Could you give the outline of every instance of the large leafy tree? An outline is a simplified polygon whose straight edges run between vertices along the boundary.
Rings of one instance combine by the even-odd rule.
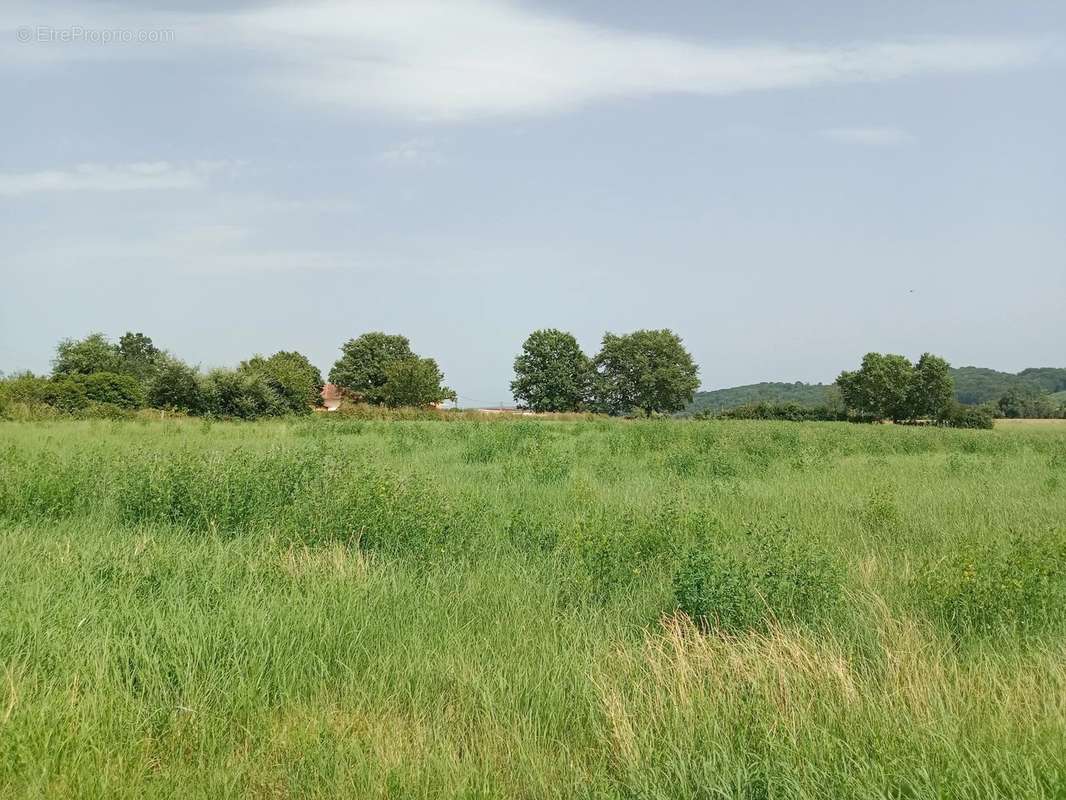
[[[904,355],[872,353],[865,354],[859,370],[842,372],[837,381],[842,401],[850,413],[864,418],[900,422],[919,419],[944,420],[953,407],[954,387],[948,363],[943,359],[928,353],[924,354],[917,364],[912,364]]]
[[[929,353],[924,353],[914,366],[910,386],[909,413],[911,419],[925,419],[937,421],[945,419],[949,413],[954,403],[954,382],[950,372],[950,366],[946,360]]]
[[[83,339],[64,339],[59,343],[53,363],[53,377],[59,378],[75,375],[90,375],[100,373],[130,375],[145,384],[150,381],[164,357],[164,353],[154,346],[151,338],[142,333],[126,332],[115,345],[104,334],[97,332],[90,334]]]
[[[515,378],[510,385],[516,401],[537,412],[563,412],[580,410],[588,400],[592,384],[593,373],[591,361],[583,352],[572,334],[556,329],[544,329],[533,332],[524,342],[522,352],[514,361]]]
[[[368,403],[384,403],[383,391],[387,378],[386,370],[392,363],[415,358],[408,339],[401,335],[393,335],[380,332],[369,332],[348,341],[342,347],[342,355],[330,370],[329,379],[333,384],[361,395]]]
[[[103,333],[96,332],[90,334],[83,339],[64,339],[58,344],[53,365],[53,377],[58,378],[76,375],[88,375],[101,372],[116,373],[123,372],[123,359],[118,347],[110,342]]]
[[[437,404],[448,399],[455,399],[455,392],[443,385],[444,376],[434,359],[414,357],[393,362],[385,368],[386,380],[381,390],[382,402],[391,407],[419,407]]]
[[[601,410],[614,415],[638,411],[647,415],[680,411],[691,401],[699,383],[697,366],[677,335],[668,329],[656,330],[640,330],[627,335],[606,334],[603,339],[601,349],[594,362],[596,373],[596,404]]]
[[[132,375],[142,381],[148,382],[154,376],[162,361],[164,354],[154,344],[151,338],[142,333],[127,332],[120,338],[117,348],[121,363],[120,368],[122,372]]]
[[[852,372],[842,372],[837,381],[845,407],[859,416],[872,419],[902,421],[910,418],[910,409],[912,400],[911,385],[913,366],[905,356],[870,352],[865,355],[859,370]]]
[[[321,402],[320,395],[323,385],[320,371],[301,353],[293,351],[281,351],[267,358],[259,355],[241,363],[238,369],[241,373],[259,376],[277,394],[284,410],[293,413],[308,413],[313,407]]]

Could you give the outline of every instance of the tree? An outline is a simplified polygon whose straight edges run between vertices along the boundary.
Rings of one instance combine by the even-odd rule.
[[[836,381],[842,401],[849,412],[862,418],[900,422],[924,419],[943,421],[953,412],[954,386],[949,364],[943,359],[929,353],[923,354],[917,364],[912,364],[905,356],[872,352],[865,355],[859,370],[842,372]]]
[[[1008,390],[996,403],[999,415],[1008,418],[1055,418],[1062,415],[1062,409],[1049,394],[1033,386],[1017,386]]]
[[[954,382],[950,372],[950,366],[945,359],[925,352],[914,366],[910,384],[909,411],[909,419],[924,419],[938,421],[944,420],[950,412],[954,402]]]
[[[146,382],[150,381],[158,369],[163,357],[162,351],[155,347],[151,338],[142,333],[125,332],[120,338],[117,348],[121,363],[121,371],[134,376],[140,380]]]
[[[616,415],[638,410],[649,416],[653,413],[664,413],[680,411],[690,402],[699,384],[698,369],[678,336],[668,329],[658,330],[640,330],[630,334],[619,336],[609,333],[604,336],[601,349],[594,362],[596,373],[595,390],[597,406],[605,412]]]
[[[254,419],[265,416],[275,416],[284,413],[285,409],[278,395],[271,387],[263,376],[255,373],[218,369],[210,372],[204,380],[204,388],[206,411],[214,416],[247,419]]]
[[[83,340],[65,339],[58,344],[53,365],[53,376],[58,378],[73,375],[87,375],[99,372],[119,373],[123,371],[123,360],[118,347],[110,342],[103,333],[90,333]]]
[[[593,375],[591,360],[583,353],[573,334],[555,329],[542,329],[534,332],[524,341],[522,353],[515,358],[514,365],[515,378],[510,385],[515,401],[536,412],[563,412],[580,410],[589,398]]]
[[[287,411],[294,413],[309,413],[312,407],[321,403],[320,394],[324,384],[319,370],[303,355],[294,351],[281,351],[267,358],[257,355],[241,364],[238,371],[260,376],[278,396],[281,403]]]
[[[387,380],[386,369],[391,364],[416,357],[407,338],[401,335],[392,335],[379,332],[370,332],[348,341],[342,347],[342,356],[334,365],[329,374],[330,382],[342,388],[360,394],[368,403],[383,403],[382,390]]]
[[[901,421],[911,418],[910,405],[914,398],[911,392],[911,385],[914,369],[910,361],[903,356],[890,354],[886,355],[871,352],[866,354],[858,371],[841,373],[837,380],[842,400],[849,411],[868,419]]]
[[[381,392],[382,402],[391,407],[420,407],[437,404],[447,399],[455,400],[455,392],[442,384],[444,377],[437,364],[432,358],[420,358],[414,357],[393,362],[385,368],[386,380]]]
[[[147,393],[147,401],[151,407],[175,410],[190,414],[200,414],[206,410],[206,400],[200,375],[197,370],[176,359],[164,356],[159,361],[156,373],[149,383]]]

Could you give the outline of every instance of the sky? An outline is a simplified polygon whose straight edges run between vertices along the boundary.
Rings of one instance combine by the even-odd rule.
[[[160,346],[203,368],[235,364],[254,354],[299,349],[327,373],[344,341],[372,329],[406,334],[416,352],[436,358],[464,406],[509,403],[513,358],[532,329],[569,329],[591,355],[604,333],[668,327],[684,338],[707,389],[763,381],[831,381],[868,351],[941,354],[954,364],[1004,369],[1066,365],[1066,5],[1058,0],[809,0],[673,0],[368,0],[332,1],[134,0],[62,2],[7,0],[0,7],[0,371],[48,371],[55,344],[64,337],[144,331]]]

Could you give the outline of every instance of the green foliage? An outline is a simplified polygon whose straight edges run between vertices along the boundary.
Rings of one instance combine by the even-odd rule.
[[[914,369],[910,361],[902,355],[869,353],[864,356],[861,367],[858,371],[841,373],[837,380],[842,400],[846,408],[860,418],[882,420],[904,421],[912,418],[912,404],[914,400],[911,389]]]
[[[891,420],[897,422],[924,420],[936,422],[948,420],[952,412],[953,385],[948,362],[927,352],[914,365],[902,355],[867,353],[858,371],[841,373],[837,381],[841,399],[850,414],[861,420]]]
[[[734,407],[721,411],[716,416],[721,419],[776,420],[801,422],[808,421],[836,421],[844,418],[843,409],[825,405],[818,406],[787,402],[773,403],[769,401]],[[709,418],[709,412],[704,411],[693,415],[699,418]]]
[[[1053,529],[1025,534],[1015,533],[1001,540],[960,541],[947,556],[928,560],[919,570],[915,579],[916,596],[923,611],[957,636],[997,634],[1008,632],[1038,632],[1049,626],[1062,627],[1066,620],[1066,531]]]
[[[110,342],[103,333],[91,333],[82,340],[64,339],[58,344],[55,358],[53,362],[53,377],[59,378],[75,375],[87,375],[98,372],[119,373],[123,371],[123,359],[118,347]]]
[[[267,358],[257,355],[250,359],[241,363],[237,371],[245,375],[258,377],[264,381],[278,397],[280,404],[286,413],[303,414],[310,413],[312,408],[321,403],[320,394],[324,384],[319,370],[303,355],[294,351],[281,351]]]
[[[942,420],[947,416],[954,403],[954,388],[949,365],[946,360],[925,352],[915,365],[910,381],[908,400],[908,419]]]
[[[593,376],[592,364],[583,352],[572,334],[556,329],[541,329],[533,332],[524,342],[522,353],[516,357],[514,364],[515,379],[510,384],[515,401],[536,412],[568,412],[580,410],[589,398]]]
[[[154,345],[151,338],[142,333],[127,332],[120,338],[117,349],[121,362],[121,370],[135,377],[142,382],[148,382],[154,377],[165,355]]]
[[[159,363],[156,373],[149,382],[147,393],[147,402],[151,407],[178,411],[194,415],[204,413],[208,407],[202,379],[196,369],[174,358],[162,358]]]
[[[98,372],[87,375],[75,375],[64,379],[58,383],[71,383],[79,385],[83,388],[85,396],[89,402],[112,405],[124,409],[134,409],[143,407],[145,403],[144,389],[140,381],[133,375]]]
[[[673,582],[677,607],[708,628],[732,633],[763,629],[772,622],[812,625],[829,620],[840,608],[843,597],[843,571],[841,565],[822,547],[785,528],[751,528],[735,551],[717,542],[704,542],[689,553],[675,574]]]
[[[368,332],[348,341],[342,347],[342,356],[334,365],[329,374],[330,382],[342,388],[358,394],[368,403],[383,403],[382,393],[387,379],[386,369],[394,362],[415,358],[407,337],[379,332]]]
[[[992,429],[994,425],[994,414],[990,406],[969,406],[956,403],[950,407],[942,421],[944,425],[949,427],[969,429]]]
[[[1052,395],[1035,387],[1015,386],[1008,390],[996,403],[997,413],[1001,416],[1007,418],[1030,418],[1043,419],[1058,418],[1066,416],[1066,404],[1055,400]]]
[[[647,416],[657,413],[670,413],[682,410],[691,400],[699,385],[698,368],[676,334],[668,329],[658,330],[640,330],[627,335],[606,334],[594,363],[596,371],[595,389],[596,405],[601,410],[614,416],[638,411]]]
[[[380,391],[380,398],[388,407],[421,407],[439,404],[447,399],[455,400],[455,392],[442,384],[444,376],[434,359],[412,357],[393,362],[385,368],[385,382]]]
[[[956,398],[962,403],[971,405],[989,402],[995,402],[1012,388],[1027,389],[1053,393],[1066,390],[1066,368],[1028,368],[1016,374],[1002,372],[991,369],[968,366],[952,370],[956,388]]]
[[[44,403],[51,383],[47,378],[37,376],[30,372],[22,372],[0,379],[0,414],[6,413],[16,406],[32,406]]]
[[[692,401],[686,408],[684,413],[692,416],[701,412],[707,414],[743,407],[764,406],[789,406],[820,407],[831,405],[832,396],[836,393],[834,386],[823,384],[765,382],[717,390],[696,392]]]
[[[216,369],[207,374],[203,384],[204,405],[207,413],[217,417],[253,420],[262,417],[279,415],[285,413],[287,409],[281,398],[266,379],[261,374],[220,369]]]

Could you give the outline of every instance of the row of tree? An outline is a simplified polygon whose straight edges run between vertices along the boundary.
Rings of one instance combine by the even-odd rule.
[[[132,410],[147,407],[172,410],[190,414],[252,419],[261,417],[308,413],[321,402],[322,373],[302,353],[284,350],[267,357],[256,355],[240,363],[236,369],[214,369],[205,373],[159,348],[143,333],[127,332],[116,343],[97,332],[80,339],[66,339],[58,344],[50,377],[19,374],[0,383],[0,401],[48,405],[65,412]],[[405,337],[371,333],[345,343],[330,379],[343,388],[349,400],[393,406],[425,406],[455,395],[442,385],[443,375],[433,360],[414,355]]]
[[[639,330],[626,335],[605,334],[598,354],[591,359],[583,352],[572,334],[555,328],[534,331],[526,340],[514,363],[515,378],[510,385],[516,402],[536,412],[591,411],[616,415],[639,413],[645,415],[680,411],[691,401],[699,383],[697,366],[677,335],[669,330]]]

